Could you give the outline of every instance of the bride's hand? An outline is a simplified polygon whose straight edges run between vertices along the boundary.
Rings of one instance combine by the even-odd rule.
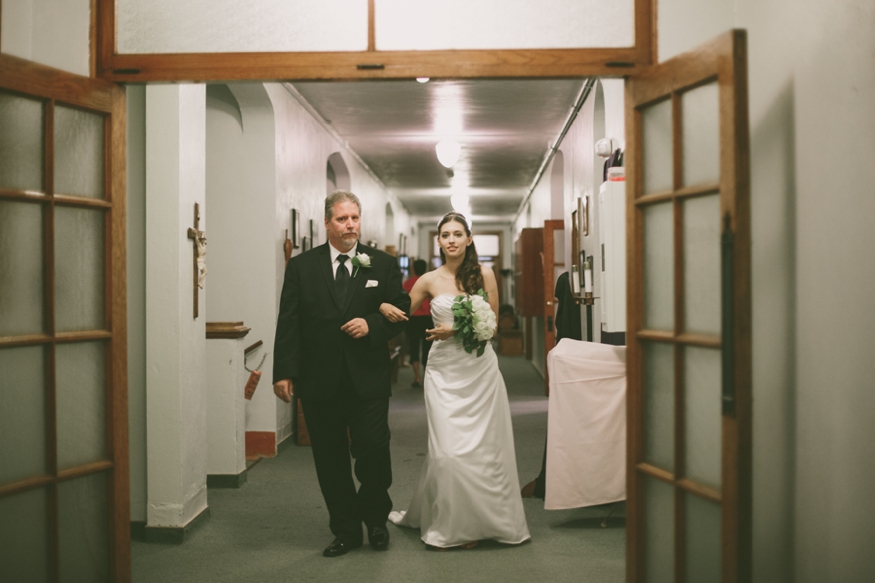
[[[382,315],[385,317],[391,322],[407,321],[408,319],[404,311],[389,303],[382,303],[379,309]]]
[[[445,340],[454,336],[455,332],[450,325],[444,324],[443,323],[438,325],[433,329],[426,329],[426,341]]]

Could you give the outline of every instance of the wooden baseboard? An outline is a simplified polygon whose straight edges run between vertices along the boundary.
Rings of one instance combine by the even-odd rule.
[[[276,433],[271,431],[247,431],[245,436],[246,446],[246,459],[256,459],[260,457],[273,457],[277,455]]]
[[[195,530],[202,525],[209,519],[210,513],[209,507],[206,507],[196,516],[185,525],[178,527],[154,527],[146,525],[144,529],[144,541],[148,543],[169,544],[182,544],[191,534]]]

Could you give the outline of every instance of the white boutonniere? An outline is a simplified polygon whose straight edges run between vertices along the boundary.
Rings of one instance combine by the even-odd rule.
[[[357,273],[359,268],[371,268],[371,258],[368,254],[360,252],[355,255],[352,259],[351,262],[354,267],[353,277],[355,277]]]

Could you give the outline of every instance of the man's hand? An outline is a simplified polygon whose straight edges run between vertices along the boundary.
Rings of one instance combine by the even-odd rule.
[[[294,396],[293,387],[293,382],[289,379],[284,379],[277,382],[273,385],[276,396],[285,402],[290,403],[293,396]]]
[[[351,320],[342,326],[341,330],[353,338],[358,339],[367,336],[369,332],[369,328],[367,322],[362,318],[356,318]]]

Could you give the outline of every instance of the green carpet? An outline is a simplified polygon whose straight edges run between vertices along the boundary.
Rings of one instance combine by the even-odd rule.
[[[624,582],[625,534],[622,503],[604,530],[600,525],[610,508],[600,507],[562,511],[545,511],[541,499],[524,500],[532,540],[516,547],[487,542],[472,551],[427,552],[416,531],[389,525],[391,540],[388,552],[375,552],[366,545],[340,558],[322,558],[321,551],[333,538],[328,528],[328,519],[317,483],[310,448],[291,445],[274,458],[265,459],[250,469],[247,483],[237,490],[211,489],[208,494],[210,519],[180,546],[133,542],[132,556],[134,583],[255,582],[311,582],[360,581],[460,583],[487,581],[510,582]],[[500,357],[500,364],[510,396],[520,481],[523,485],[539,474],[545,439],[547,402],[541,377],[523,357]],[[427,447],[427,429],[422,390],[410,388],[413,371],[407,366],[400,371],[391,402],[390,419],[394,481],[390,493],[398,510],[404,507],[412,495]]]

